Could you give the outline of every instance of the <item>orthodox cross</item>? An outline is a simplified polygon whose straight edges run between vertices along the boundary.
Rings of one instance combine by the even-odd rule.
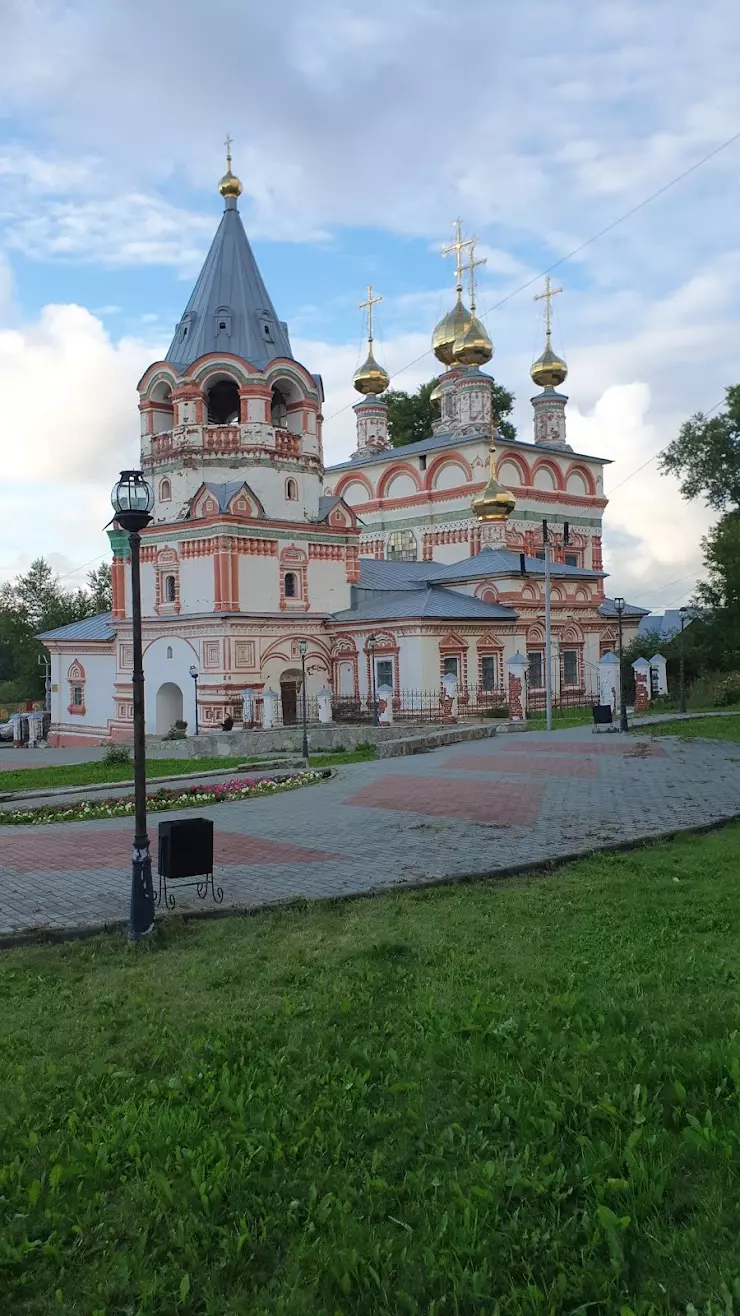
[[[475,283],[475,268],[487,264],[487,258],[484,257],[475,259],[475,250],[477,239],[474,237],[469,240],[470,252],[470,258],[467,264],[463,266],[463,270],[469,272],[469,281],[471,308],[472,313],[475,313],[476,304]]]
[[[551,301],[554,296],[562,293],[563,288],[552,289],[551,284],[550,275],[545,275],[545,291],[534,296],[534,301],[545,300],[545,314],[546,336],[549,341],[551,334]]]
[[[230,150],[233,140],[227,132],[227,135],[224,144],[226,148],[226,152],[227,166],[230,170],[231,164],[231,150]]]
[[[459,218],[454,222],[455,236],[455,241],[442,248],[442,257],[447,256],[453,252],[456,253],[456,285],[458,293],[462,293],[462,284],[464,267],[462,261],[462,254],[464,250],[472,245],[472,240],[462,240],[462,223]]]
[[[367,309],[368,336],[369,342],[371,345],[373,341],[373,307],[384,299],[379,295],[373,296],[372,286],[368,284],[366,301],[358,305],[358,309]]]

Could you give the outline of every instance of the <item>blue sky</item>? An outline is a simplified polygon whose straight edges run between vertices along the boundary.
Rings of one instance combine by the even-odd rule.
[[[228,0],[5,0],[0,95],[0,388],[4,397],[4,476],[0,492],[0,578],[12,575],[42,552],[66,575],[103,551],[108,489],[120,465],[135,459],[138,429],[135,384],[142,370],[165,349],[219,219],[224,133],[234,137],[234,167],[244,183],[241,211],[269,290],[301,360],[326,379],[327,455],[338,460],[354,447],[351,377],[362,350],[358,303],[369,280],[381,293],[377,349],[398,385],[411,388],[434,372],[429,334],[451,301],[452,266],[438,255],[458,213],[488,259],[478,299],[483,313],[740,130],[739,25],[733,0],[602,2],[523,0],[515,6],[472,0],[459,12],[441,1],[289,0],[265,12]],[[556,271],[565,291],[555,302],[555,343],[569,360],[570,436],[574,447],[614,458],[608,477],[615,492],[606,520],[606,559],[614,590],[652,607],[673,606],[690,594],[709,517],[701,506],[687,506],[654,465],[616,489],[693,411],[712,407],[738,377],[740,143],[736,143]],[[488,315],[496,352],[491,369],[516,395],[520,437],[531,436],[528,367],[541,342],[542,325],[531,287]]]

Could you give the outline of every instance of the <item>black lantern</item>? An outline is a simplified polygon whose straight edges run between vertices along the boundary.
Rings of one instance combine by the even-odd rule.
[[[198,691],[198,682],[199,672],[197,666],[194,664],[189,667],[189,673],[194,682],[194,700],[195,710],[194,730],[196,737],[199,733]]]
[[[144,686],[140,570],[140,532],[149,524],[154,503],[154,492],[140,471],[125,470],[112,490],[111,500],[116,521],[128,535],[131,555],[131,582],[133,661],[132,685],[133,691],[134,769],[135,827],[132,858],[132,882],[128,939],[136,941],[152,930],[154,923],[154,902],[149,843],[146,816],[146,768]]]

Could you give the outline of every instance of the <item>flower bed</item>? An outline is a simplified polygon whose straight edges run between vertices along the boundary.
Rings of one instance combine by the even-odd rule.
[[[265,778],[254,777],[235,779],[219,784],[197,784],[180,787],[161,787],[147,796],[147,811],[152,812],[206,806],[270,794],[316,783],[330,774],[326,771],[310,771],[288,776]],[[5,811],[0,811],[0,825],[31,825],[132,816],[135,810],[134,796],[122,797]]]

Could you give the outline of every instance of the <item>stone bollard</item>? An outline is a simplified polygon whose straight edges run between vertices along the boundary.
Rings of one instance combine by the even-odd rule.
[[[635,693],[634,708],[636,713],[642,713],[649,710],[650,696],[649,678],[650,674],[650,665],[645,658],[637,658],[632,665],[635,682]]]
[[[27,715],[29,734],[28,739],[29,747],[35,748],[43,737],[43,713],[31,713]]]
[[[518,651],[507,660],[509,720],[513,722],[526,722],[526,683],[525,676],[528,666],[527,657]]]
[[[667,672],[666,668],[667,666],[665,656],[656,653],[650,660],[650,685],[652,697],[660,696],[668,694]]]
[[[263,699],[263,729],[270,729],[276,726],[277,722],[277,714],[278,694],[268,686],[263,691],[262,695]]]
[[[441,705],[443,722],[457,722],[458,710],[458,684],[456,676],[447,673],[442,679],[442,688]]]
[[[243,726],[245,730],[254,725],[256,719],[255,700],[255,691],[251,688],[245,688],[242,693],[243,721]]]
[[[13,724],[13,748],[23,748],[23,721],[21,713],[15,713],[10,717]]]
[[[393,722],[393,688],[389,685],[380,685],[376,692],[378,720],[378,725],[385,726],[390,726]]]
[[[333,722],[332,701],[332,692],[327,686],[319,690],[317,698],[318,702],[318,711],[319,723],[326,724]]]
[[[607,705],[611,707],[614,716],[618,715],[620,704],[620,667],[618,655],[612,651],[608,651],[599,661],[599,701],[601,705]]]

